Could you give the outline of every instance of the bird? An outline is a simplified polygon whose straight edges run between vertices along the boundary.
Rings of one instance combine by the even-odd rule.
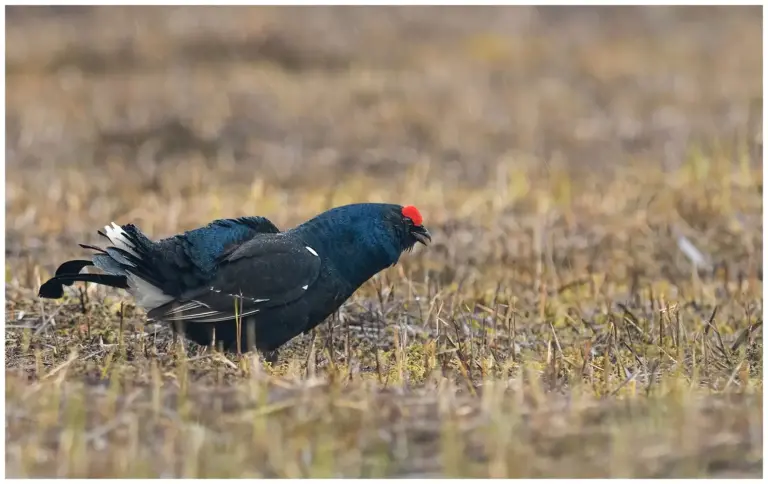
[[[257,350],[274,363],[279,348],[294,337],[309,332],[336,311],[361,286],[379,272],[397,263],[404,252],[411,252],[417,243],[427,246],[433,241],[416,206],[387,203],[355,203],[329,209],[288,230],[282,231],[265,216],[249,216],[215,220],[204,226],[156,241],[151,240],[134,224],[118,225],[113,222],[97,232],[110,243],[104,247],[79,244],[83,248],[93,251],[91,259],[68,260],[59,266],[54,276],[39,287],[39,298],[58,299],[64,296],[64,286],[72,286],[74,282],[87,282],[126,290],[146,312],[147,320],[169,324],[174,332],[204,347],[215,345],[228,352]],[[92,273],[89,265],[98,269],[103,273]]]

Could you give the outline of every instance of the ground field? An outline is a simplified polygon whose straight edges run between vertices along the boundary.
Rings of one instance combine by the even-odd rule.
[[[6,11],[6,472],[9,477],[244,477],[409,476],[542,477],[758,477],[762,475],[762,71],[760,7],[682,8],[239,8],[9,7]],[[153,237],[164,237],[220,217],[263,214],[285,229],[333,205],[357,201],[388,201],[419,206],[434,240],[364,286],[330,322],[288,344],[274,368],[250,355],[224,354],[174,342],[167,328],[149,325],[124,292],[78,286],[61,301],[38,300],[36,290],[63,260],[84,254],[76,244],[96,242],[96,231],[108,222],[135,223]]]

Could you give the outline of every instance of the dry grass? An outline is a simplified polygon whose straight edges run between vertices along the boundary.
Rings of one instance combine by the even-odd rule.
[[[6,467],[8,476],[171,477],[435,476],[538,477],[762,476],[762,177],[760,8],[580,8],[203,9],[81,8],[62,13],[16,7],[7,11],[6,362]],[[260,213],[286,228],[334,204],[384,200],[419,205],[436,243],[412,254],[362,288],[329,324],[288,344],[274,369],[251,355],[220,354],[173,343],[167,328],[149,326],[124,293],[87,286],[56,302],[37,300],[36,289],[63,259],[79,255],[76,243],[94,241],[96,229],[111,221],[136,223],[156,238],[224,217]]]

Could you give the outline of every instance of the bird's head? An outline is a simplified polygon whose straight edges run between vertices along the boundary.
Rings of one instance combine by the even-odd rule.
[[[423,224],[423,218],[420,212],[415,206],[409,205],[404,207],[399,205],[391,208],[388,213],[385,213],[384,219],[386,223],[391,225],[391,232],[400,243],[402,250],[411,251],[417,242],[427,246],[431,241],[431,235]]]
[[[335,262],[338,268],[346,273],[354,273],[364,280],[381,270],[396,263],[403,252],[412,250],[417,242],[427,246],[431,241],[431,235],[423,223],[423,217],[416,207],[393,204],[373,203],[362,203],[336,207],[307,222],[297,229],[314,243],[321,244],[326,252]]]
[[[355,229],[357,242],[355,245],[358,251],[367,255],[357,260],[366,268],[361,274],[365,274],[366,278],[387,267],[397,263],[402,253],[411,251],[418,242],[426,246],[431,242],[431,234],[423,224],[423,218],[417,207],[410,205],[404,206],[393,204],[360,204],[361,210]]]

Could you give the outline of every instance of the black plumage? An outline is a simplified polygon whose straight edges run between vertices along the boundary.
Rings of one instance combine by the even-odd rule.
[[[150,241],[135,225],[111,225],[98,233],[112,243],[105,248],[81,245],[96,252],[90,260],[74,260],[63,263],[52,278],[40,287],[40,297],[60,298],[64,287],[82,281],[127,289],[148,312],[148,319],[171,323],[174,329],[198,344],[209,345],[214,341],[231,351],[239,347],[243,350],[255,348],[270,354],[292,338],[319,325],[373,275],[397,262],[402,252],[412,249],[416,242],[427,244],[431,239],[416,208],[390,204],[350,204],[332,209],[286,232],[282,232],[265,217],[250,217],[217,220],[203,227],[155,242]],[[106,274],[79,273],[88,266],[95,266]]]

